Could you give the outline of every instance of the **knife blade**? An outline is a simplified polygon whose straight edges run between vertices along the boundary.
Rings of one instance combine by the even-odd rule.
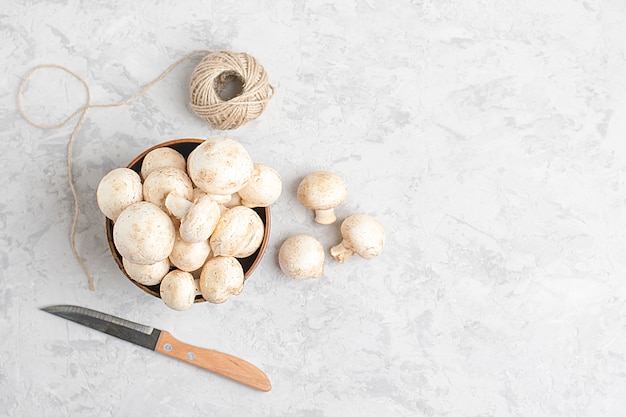
[[[269,379],[265,373],[255,366],[244,360],[228,354],[187,344],[173,337],[169,332],[127,320],[80,306],[70,305],[55,305],[40,309],[49,313],[119,338],[176,359],[217,374],[262,391],[268,391],[272,388]]]

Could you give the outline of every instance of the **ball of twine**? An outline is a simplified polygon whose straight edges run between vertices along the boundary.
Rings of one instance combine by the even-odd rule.
[[[235,129],[250,121],[255,119],[262,114],[273,92],[273,88],[269,83],[267,73],[255,58],[245,53],[238,53],[226,51],[208,53],[195,68],[192,74],[190,82],[190,106],[196,115],[208,122],[213,128],[223,130]],[[234,97],[225,97],[224,90],[231,83],[239,84],[241,88],[240,93]]]

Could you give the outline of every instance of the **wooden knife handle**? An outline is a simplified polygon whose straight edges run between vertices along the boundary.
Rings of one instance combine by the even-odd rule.
[[[255,366],[244,360],[231,355],[212,350],[201,348],[182,342],[175,338],[168,331],[161,330],[155,351],[209,371],[262,391],[269,391],[271,387],[270,381],[265,373]]]

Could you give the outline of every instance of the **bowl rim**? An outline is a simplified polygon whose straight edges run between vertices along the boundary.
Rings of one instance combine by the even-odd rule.
[[[105,225],[108,243],[111,254],[117,265],[126,278],[143,291],[160,299],[160,294],[158,290],[158,284],[154,286],[147,286],[136,281],[129,276],[123,266],[122,258],[115,246],[113,240],[113,226],[114,222],[109,218],[105,218]],[[258,266],[264,256],[269,240],[271,225],[270,208],[267,206],[258,208],[263,210],[265,215],[263,240],[260,247],[255,251],[256,257],[252,263],[244,273],[244,283]],[[198,145],[206,141],[206,139],[194,138],[180,138],[163,142],[155,145],[145,150],[134,158],[127,164],[126,168],[132,169],[138,163],[151,151],[159,148],[168,147],[179,144],[194,143]],[[207,302],[201,295],[195,295],[194,303]]]

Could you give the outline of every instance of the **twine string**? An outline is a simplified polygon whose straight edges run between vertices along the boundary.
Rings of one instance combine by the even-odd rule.
[[[67,175],[74,202],[74,212],[70,235],[70,242],[73,254],[88,279],[90,290],[95,292],[95,285],[94,280],[87,266],[78,252],[76,245],[76,230],[80,213],[80,208],[72,170],[72,160],[73,146],[78,133],[86,119],[88,111],[93,108],[103,108],[116,107],[131,103],[146,94],[180,64],[192,57],[199,54],[211,54],[209,50],[196,50],[187,54],[172,64],[138,93],[131,97],[121,101],[112,103],[96,104],[91,104],[91,88],[84,78],[64,66],[52,64],[39,65],[27,73],[20,83],[17,100],[18,104],[18,109],[22,117],[31,125],[46,130],[51,130],[63,127],[80,115],[68,141],[67,150]],[[67,73],[76,79],[84,86],[87,96],[85,104],[77,109],[66,118],[57,123],[51,124],[38,123],[28,116],[24,109],[23,102],[24,91],[29,80],[38,72],[47,69],[57,69]]]

